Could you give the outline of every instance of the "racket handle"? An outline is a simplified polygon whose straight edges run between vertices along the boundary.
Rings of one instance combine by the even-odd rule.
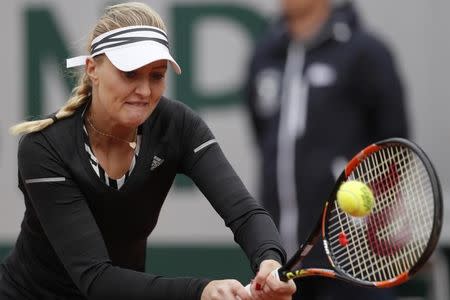
[[[269,276],[273,276],[277,279],[280,280],[279,273],[279,269],[274,269],[276,270],[273,270]],[[245,288],[249,294],[250,296],[251,294],[251,283],[250,283],[246,285]]]

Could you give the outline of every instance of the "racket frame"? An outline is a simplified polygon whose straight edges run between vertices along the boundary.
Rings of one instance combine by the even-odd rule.
[[[278,275],[281,281],[285,281],[292,279],[313,276],[318,276],[339,279],[350,283],[368,287],[386,288],[395,286],[405,282],[420,270],[430,257],[438,243],[439,238],[442,226],[442,213],[443,209],[441,188],[437,174],[429,158],[421,148],[411,141],[401,138],[390,138],[370,145],[362,150],[350,160],[345,169],[338,178],[329,198],[325,203],[320,219],[304,244],[300,246],[298,251],[278,270]],[[330,208],[330,203],[336,201],[336,194],[341,184],[346,181],[354,169],[367,157],[385,147],[391,146],[405,146],[410,150],[414,151],[421,160],[429,176],[434,197],[434,221],[429,240],[426,247],[421,256],[409,271],[404,272],[393,278],[388,280],[375,282],[367,281],[352,277],[341,270],[334,264],[332,254],[328,247],[328,242],[326,228],[326,222],[327,218],[331,212]],[[334,270],[319,268],[313,268],[297,269],[296,266],[300,265],[303,260],[318,241],[321,238],[325,250],[325,254]]]

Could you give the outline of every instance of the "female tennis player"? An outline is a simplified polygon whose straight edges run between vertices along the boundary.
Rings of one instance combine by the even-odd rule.
[[[293,282],[284,283],[269,274],[285,262],[285,253],[280,244],[278,233],[270,217],[249,194],[223,154],[211,131],[197,114],[181,103],[164,97],[166,71],[169,65],[179,74],[181,69],[170,54],[165,27],[159,15],[146,5],[139,3],[126,3],[109,7],[94,28],[89,43],[89,55],[68,59],[68,67],[84,66],[84,71],[72,96],[63,107],[46,119],[21,123],[11,128],[14,133],[23,135],[18,152],[19,186],[24,196],[26,209],[19,236],[12,252],[0,267],[0,299],[203,299],[290,299],[296,288]],[[212,280],[196,278],[168,278],[145,272],[146,242],[157,222],[161,207],[177,173],[184,173],[192,179],[233,232],[236,241],[247,255],[256,274],[251,287],[252,296],[236,279]]]

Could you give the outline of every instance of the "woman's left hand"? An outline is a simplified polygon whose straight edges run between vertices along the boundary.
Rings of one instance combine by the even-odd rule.
[[[274,260],[265,260],[260,264],[260,268],[256,276],[252,282],[251,287],[251,293],[253,299],[262,300],[268,299],[277,300],[288,300],[292,299],[292,295],[296,292],[296,286],[293,280],[286,282],[281,281],[271,273],[281,267],[280,263]]]

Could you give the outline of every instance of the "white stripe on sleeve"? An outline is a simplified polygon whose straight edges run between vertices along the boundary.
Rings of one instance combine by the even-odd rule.
[[[66,180],[66,178],[64,177],[49,177],[47,178],[41,178],[27,179],[26,178],[25,183],[35,183],[52,182],[61,182]]]
[[[217,142],[216,139],[212,139],[210,140],[206,142],[205,142],[199,146],[194,149],[194,153],[196,153],[208,146]]]

